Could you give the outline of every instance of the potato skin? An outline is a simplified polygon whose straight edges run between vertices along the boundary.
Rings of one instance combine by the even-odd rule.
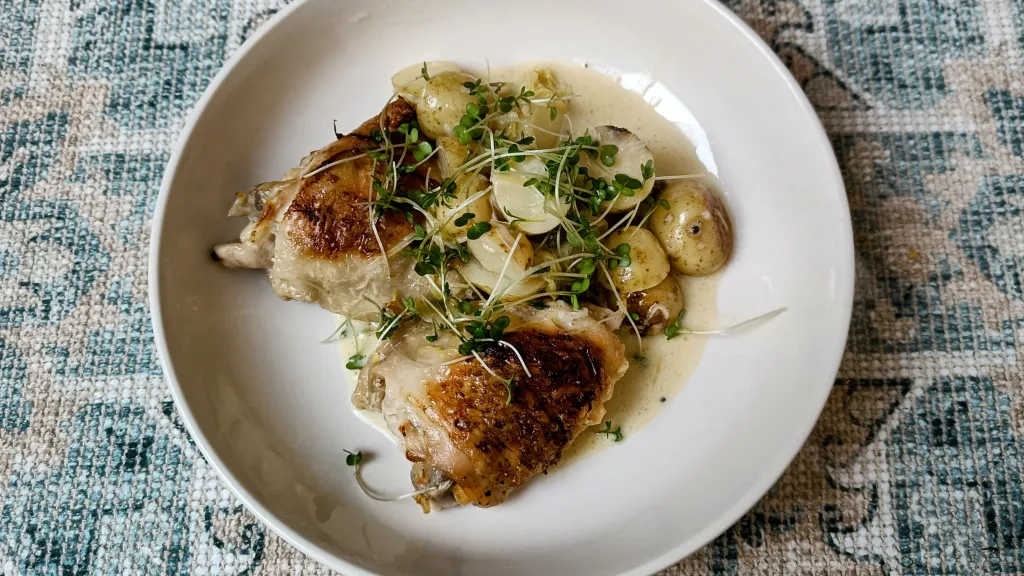
[[[436,139],[451,132],[466,112],[466,106],[475,100],[463,84],[470,78],[466,75],[458,72],[448,71],[433,76],[425,84],[422,95],[416,103],[416,111],[421,132],[431,139]]]
[[[636,324],[640,331],[641,335],[662,334],[666,326],[674,322],[683,309],[685,303],[682,289],[677,278],[670,274],[659,284],[649,289],[629,293],[624,296],[627,312],[638,315],[639,319]]]
[[[651,216],[648,225],[661,244],[668,256],[675,271],[687,276],[704,276],[719,270],[729,260],[733,246],[733,239],[731,222],[724,205],[714,192],[697,181],[685,180],[668,184],[658,196],[670,206],[667,210],[662,206],[657,207]]]
[[[465,239],[470,225],[457,226],[455,222],[459,217],[468,212],[475,215],[473,222],[486,222],[490,220],[492,215],[489,193],[478,198],[461,209],[455,210],[472,196],[485,189],[488,185],[488,179],[481,175],[463,174],[456,178],[456,189],[455,198],[449,201],[447,205],[439,203],[433,207],[433,213],[438,220],[448,220],[442,229],[442,233],[446,239],[460,241]]]
[[[630,245],[630,266],[619,266],[609,271],[615,288],[621,293],[633,292],[652,288],[664,280],[670,273],[669,261],[662,247],[651,232],[643,228],[632,226],[611,233],[603,244],[613,251],[622,243]],[[607,280],[602,274],[601,281],[608,289]]]

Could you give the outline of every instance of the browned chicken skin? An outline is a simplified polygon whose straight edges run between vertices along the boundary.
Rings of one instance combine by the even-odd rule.
[[[506,387],[473,359],[452,366],[448,376],[428,391],[424,408],[427,415],[443,425],[455,447],[466,455],[473,465],[470,471],[452,471],[455,499],[460,503],[487,507],[502,503],[510,491],[559,461],[562,452],[582,429],[590,425],[589,415],[610,391],[603,351],[585,339],[571,334],[526,328],[508,334],[505,340],[519,350],[532,376],[526,377],[512,349],[494,345],[482,355],[492,370],[505,379],[514,377],[513,401],[506,406]]]
[[[413,226],[402,213],[383,211],[371,228],[369,206],[373,198],[374,160],[363,154],[380,146],[372,137],[382,126],[390,132],[415,119],[415,109],[401,97],[391,102],[379,116],[367,121],[355,131],[312,153],[281,181],[260,184],[247,195],[240,195],[231,215],[249,214],[251,223],[241,234],[240,242],[220,245],[213,250],[215,255],[226,267],[267,268],[272,287],[283,298],[317,303],[331,311],[355,318],[370,320],[378,313],[375,304],[392,300],[396,291],[411,296],[426,294],[429,286],[412,271],[413,261],[399,254],[392,254],[387,263],[381,256],[381,246],[390,253],[412,232]],[[402,175],[398,181],[398,192],[423,188],[427,183],[423,175],[415,173]],[[377,163],[378,178],[382,177],[383,163]],[[349,158],[355,159],[329,166]]]
[[[587,310],[573,310],[563,303],[555,303],[540,312],[526,305],[509,312],[514,322],[503,338],[506,344],[492,346],[480,354],[493,375],[474,357],[446,365],[452,341],[427,342],[423,329],[411,328],[393,338],[394,344],[385,345],[372,364],[364,368],[353,401],[360,408],[381,410],[392,432],[401,439],[407,458],[414,463],[411,479],[418,490],[448,483],[455,502],[487,507],[502,503],[511,491],[558,462],[564,449],[588,426],[600,422],[617,381],[628,367],[622,342]],[[418,498],[425,511],[444,500],[432,492]],[[513,378],[511,397],[505,384],[495,377]],[[529,372],[528,376],[515,352],[519,352]]]

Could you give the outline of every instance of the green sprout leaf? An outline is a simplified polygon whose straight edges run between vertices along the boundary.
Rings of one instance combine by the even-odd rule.
[[[454,220],[454,225],[458,227],[464,226],[470,222],[476,216],[475,213],[470,212],[466,212]]]
[[[421,141],[413,150],[413,155],[416,161],[419,162],[423,161],[428,155],[430,155],[433,149],[430,143],[426,141]]]
[[[347,450],[343,450],[347,453],[346,460],[346,464],[349,466],[357,466],[362,463],[363,455],[361,451],[354,453]]]
[[[643,178],[645,182],[650,178],[654,177],[655,172],[653,163],[653,159],[649,159],[645,164],[641,165],[641,173]]]
[[[467,232],[467,238],[470,240],[475,240],[479,238],[484,234],[491,230],[491,224],[486,222],[479,222],[472,225]]]
[[[516,388],[515,375],[514,375],[506,380],[501,380],[505,385],[507,389],[506,406],[510,406],[513,396],[513,394]]]
[[[642,189],[643,183],[627,175],[627,174],[620,173],[615,175],[615,181],[626,189],[635,190]]]
[[[617,154],[618,150],[617,146],[613,145],[605,145],[600,148],[600,159],[603,164],[608,167],[612,167],[615,163],[615,155]]]
[[[365,355],[357,354],[350,357],[345,365],[347,369],[352,370],[357,370],[362,368],[365,366],[367,359]]]
[[[612,422],[610,421],[605,421],[605,427],[601,429],[596,431],[597,434],[602,434],[607,437],[611,437],[615,442],[619,442],[623,439],[624,435],[621,431],[621,426],[616,427],[614,430],[611,428]]]
[[[681,325],[682,319],[685,313],[685,308],[679,314],[673,323],[665,327],[664,332],[667,340],[671,340],[681,335],[684,331]]]

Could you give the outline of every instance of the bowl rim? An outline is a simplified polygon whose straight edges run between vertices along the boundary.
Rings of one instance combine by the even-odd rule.
[[[287,18],[313,0],[294,0],[271,17],[226,60],[194,105],[181,129],[163,173],[151,223],[148,269],[148,297],[154,338],[164,379],[185,427],[202,454],[220,478],[251,513],[296,549],[327,567],[355,576],[378,576],[374,572],[331,553],[298,533],[258,501],[234,476],[203,435],[185,398],[169,356],[165,337],[159,283],[160,264],[159,257],[165,214],[172,183],[176,176],[182,155],[201,116],[212,98],[239,61],[247,55],[260,40]],[[677,563],[708,544],[735,523],[760,500],[785,472],[803,447],[818,421],[833,387],[831,382],[821,385],[815,417],[802,433],[800,442],[779,451],[771,466],[728,508],[713,521],[666,552],[630,569],[626,574],[636,576],[656,573]],[[811,103],[794,77],[762,38],[738,16],[716,0],[698,0],[728,22],[765,57],[790,90],[801,114],[810,121],[811,131],[819,146],[829,151],[827,171],[831,173],[831,187],[846,200],[847,196],[841,172],[827,134]],[[851,214],[847,205],[840,213],[841,260],[847,264],[847,286],[837,286],[838,305],[842,307],[843,335],[832,352],[834,359],[833,379],[838,372],[845,349],[852,313],[855,261]]]

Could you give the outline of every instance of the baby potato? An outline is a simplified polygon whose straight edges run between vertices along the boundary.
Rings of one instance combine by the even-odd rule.
[[[467,104],[475,102],[475,98],[463,84],[469,80],[469,76],[458,72],[448,71],[433,75],[424,85],[422,95],[416,103],[416,112],[421,132],[431,139],[436,139],[445,135],[450,135],[466,112]]]
[[[515,279],[521,278],[532,264],[533,256],[533,247],[529,240],[524,236],[516,243],[516,237],[520,234],[510,231],[508,227],[499,222],[492,221],[490,230],[478,238],[468,241],[467,245],[471,253],[484,268],[492,272],[499,273],[504,269],[506,276]],[[506,269],[505,265],[506,260],[510,260]],[[515,251],[511,252],[514,244]]]
[[[570,206],[567,198],[563,196],[557,204],[554,198],[548,198],[534,186],[524,186],[525,182],[534,177],[533,174],[516,171],[496,172],[491,174],[491,181],[494,187],[493,195],[495,203],[514,229],[533,235],[546,233],[559,225],[561,217],[566,215]]]
[[[456,220],[465,213],[474,213],[473,222],[486,222],[491,219],[492,211],[489,199],[490,194],[485,194],[462,208],[456,209],[469,198],[488,187],[488,180],[485,176],[468,174],[463,174],[456,178],[456,187],[455,198],[448,201],[448,205],[436,204],[432,208],[435,217],[440,221],[448,220],[442,229],[442,233],[446,239],[458,241],[465,239],[471,223],[460,226],[454,224]]]
[[[606,165],[601,154],[593,158],[588,154],[580,154],[581,163],[587,167],[589,175],[595,178],[602,178],[608,182],[612,182],[618,174],[623,174],[641,183],[641,188],[631,191],[632,195],[621,194],[611,201],[610,213],[618,213],[631,210],[651,193],[655,182],[653,172],[648,180],[644,181],[642,167],[650,162],[653,168],[653,156],[646,144],[632,132],[623,128],[605,125],[588,129],[589,133],[601,147],[611,146],[615,149],[611,166]],[[608,209],[609,201],[601,204],[601,211]]]
[[[400,95],[408,101],[415,104],[422,96],[423,90],[427,82],[423,75],[424,68],[426,68],[427,74],[431,76],[446,72],[460,72],[461,68],[456,63],[445,61],[432,61],[413,64],[395,73],[391,79],[394,93]]]
[[[604,245],[615,251],[621,244],[629,245],[628,264],[624,266],[620,265],[610,270],[613,286],[621,293],[636,292],[654,287],[663,281],[670,273],[670,267],[668,259],[657,239],[649,230],[632,226],[615,231],[604,240]],[[611,288],[602,273],[599,279],[606,288]]]
[[[661,282],[652,288],[629,293],[624,296],[627,312],[638,315],[640,319],[635,322],[642,335],[663,333],[666,326],[674,322],[685,306],[683,292],[676,278],[670,275]]]
[[[696,181],[684,180],[669,184],[660,194],[660,199],[668,203],[669,210],[659,205],[651,215],[648,225],[658,239],[670,258],[673,269],[684,275],[701,276],[710,274],[721,268],[729,259],[733,244],[730,219],[722,202],[708,187]]]
[[[458,138],[451,136],[442,136],[436,139],[436,144],[438,149],[437,160],[437,164],[443,178],[448,178],[465,162],[470,155],[470,147],[461,143]]]
[[[562,133],[565,116],[569,108],[569,100],[550,100],[572,91],[560,84],[554,72],[546,68],[538,68],[528,72],[524,79],[524,84],[527,90],[534,92],[533,100],[549,100],[547,103],[529,104],[524,111],[527,122],[524,126],[524,136],[534,136],[536,147],[542,149],[556,146],[560,138],[555,134]]]
[[[487,270],[476,258],[472,258],[461,267],[461,272],[465,279],[489,294],[493,293],[497,290],[503,292],[499,298],[503,301],[513,301],[534,294],[545,288],[545,282],[540,276],[533,276],[523,279],[522,276],[512,277],[507,273],[498,283],[499,273]]]

